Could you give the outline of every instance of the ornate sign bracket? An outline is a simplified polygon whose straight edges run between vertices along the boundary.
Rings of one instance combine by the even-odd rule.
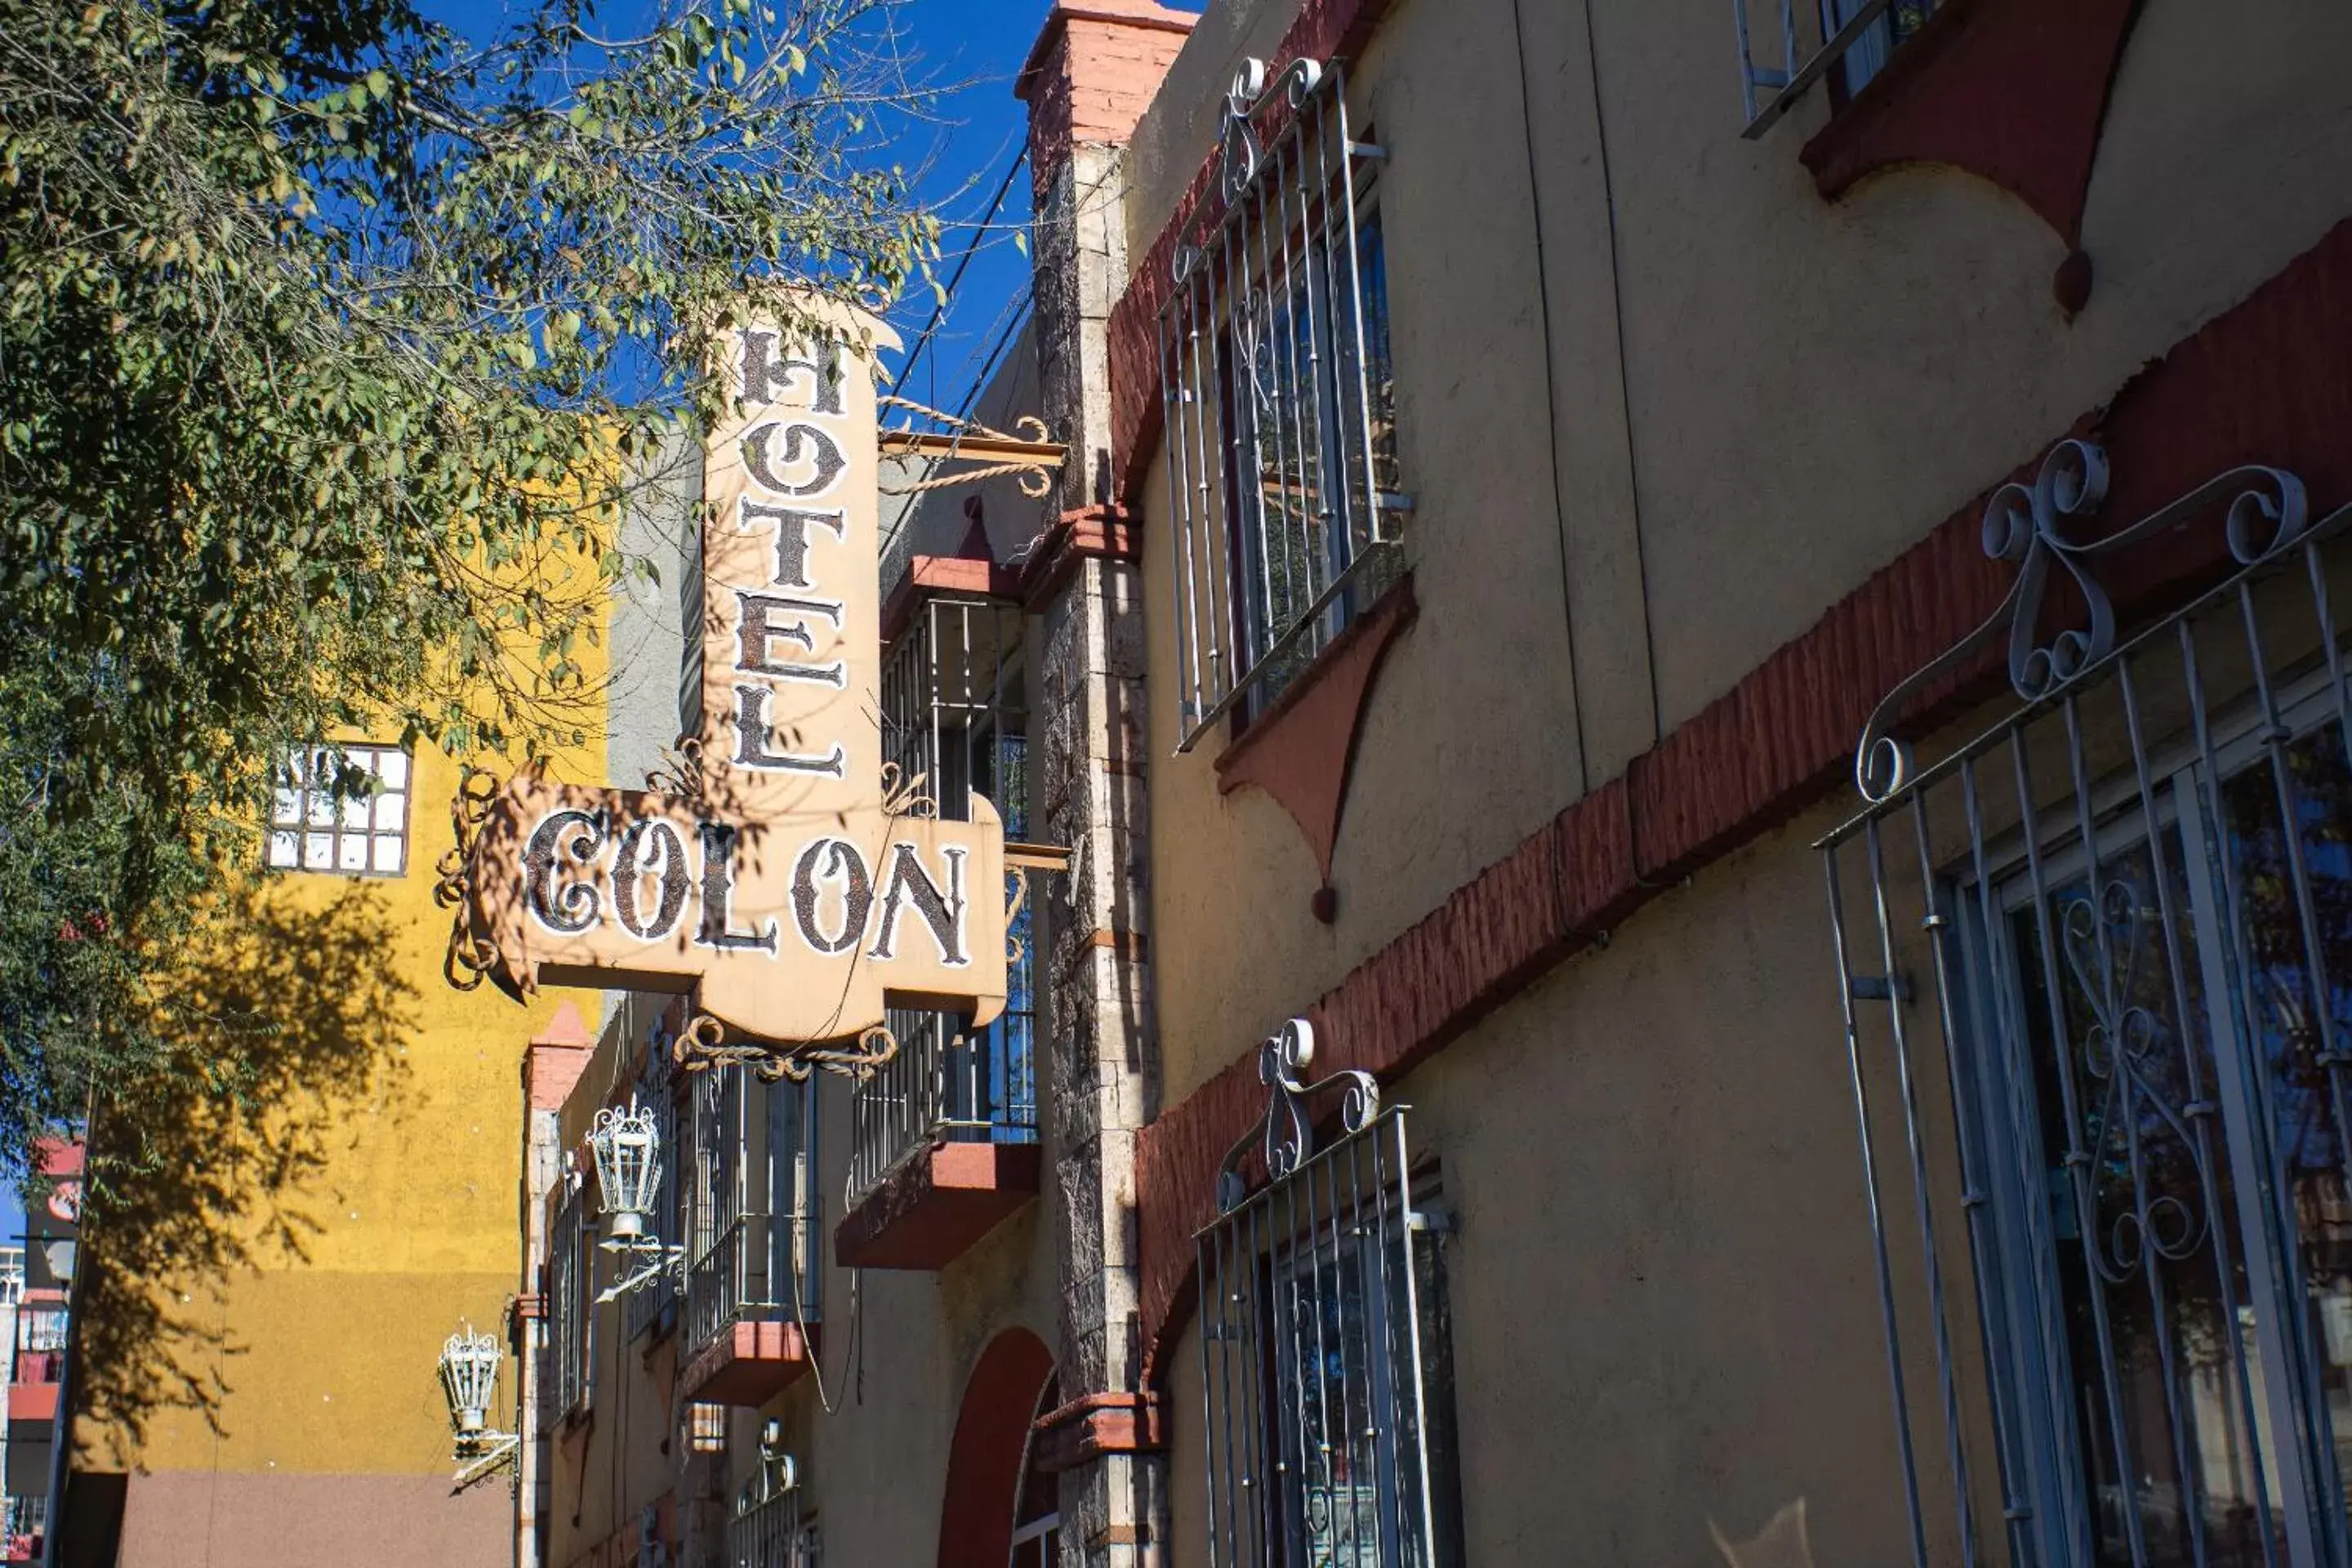
[[[1334,1090],[1340,1092],[1340,1124],[1345,1133],[1360,1132],[1380,1112],[1380,1085],[1367,1071],[1342,1069],[1317,1081],[1304,1081],[1315,1052],[1314,1028],[1306,1018],[1293,1018],[1263,1042],[1259,1055],[1259,1077],[1270,1090],[1263,1123],[1235,1142],[1221,1163],[1216,1191],[1219,1216],[1233,1213],[1248,1196],[1248,1184],[1239,1167],[1255,1143],[1261,1148],[1269,1181],[1280,1181],[1298,1170],[1313,1152],[1312,1101]]]
[[[1023,494],[1040,500],[1051,492],[1053,476],[1067,462],[1067,446],[1051,441],[1044,420],[1025,414],[1013,421],[1022,435],[1014,436],[971,418],[945,413],[896,395],[882,395],[877,401],[882,406],[898,409],[938,428],[919,430],[912,424],[881,429],[877,437],[882,458],[929,458],[943,462],[976,465],[900,485],[882,485],[883,494],[904,495],[951,487],[1008,474],[1016,475]]]

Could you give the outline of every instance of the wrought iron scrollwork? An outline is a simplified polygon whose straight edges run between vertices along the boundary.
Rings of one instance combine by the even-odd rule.
[[[2134,1000],[2149,945],[2147,900],[2134,880],[2121,876],[2067,909],[2059,931],[2063,957],[2092,1022],[2080,1039],[2080,1061],[2099,1091],[2096,1108],[2084,1108],[2097,1145],[2091,1151],[2070,1151],[2069,1161],[2087,1184],[2084,1206],[2086,1256],[2104,1279],[2119,1285],[2142,1270],[2148,1251],[2166,1262],[2181,1262],[2195,1255],[2210,1227],[2202,1203],[2211,1184],[2188,1118],[2213,1110],[2207,1103],[2175,1105],[2160,1087],[2159,1072],[2181,1037],[2155,1010]],[[2149,1193],[2150,1113],[2163,1124],[2195,1173],[2200,1203],[2194,1206],[2174,1193]],[[2128,1180],[2128,1207],[2104,1226],[2097,1220],[2101,1174],[2119,1175]]]
[[[747,1068],[765,1082],[785,1079],[803,1083],[819,1069],[862,1080],[897,1056],[899,1043],[887,1026],[874,1026],[860,1033],[854,1046],[799,1045],[730,1039],[725,1024],[709,1015],[697,1015],[672,1044],[674,1062],[680,1070],[695,1073],[732,1066]]]
[[[1216,1191],[1219,1215],[1232,1213],[1247,1196],[1248,1185],[1239,1168],[1254,1144],[1261,1150],[1268,1179],[1278,1182],[1297,1171],[1313,1152],[1312,1101],[1336,1089],[1340,1095],[1340,1125],[1346,1133],[1360,1132],[1379,1114],[1380,1089],[1376,1079],[1360,1069],[1343,1069],[1310,1083],[1304,1079],[1316,1052],[1314,1028],[1307,1019],[1293,1018],[1263,1042],[1259,1055],[1259,1077],[1271,1091],[1263,1124],[1237,1142],[1221,1163]]]
[[[1219,208],[1244,197],[1257,177],[1265,155],[1265,142],[1259,133],[1258,123],[1278,101],[1292,114],[1305,106],[1323,82],[1323,65],[1312,59],[1298,57],[1271,73],[1265,60],[1245,58],[1236,70],[1225,96],[1220,126]],[[1197,233],[1180,241],[1171,260],[1171,280],[1181,288],[1202,264],[1204,252]],[[1213,227],[1222,214],[1213,210],[1202,212],[1203,223]]]
[[[2304,484],[2291,472],[2255,464],[2229,468],[2136,523],[2095,539],[2078,542],[2065,536],[2066,523],[2095,514],[2107,493],[2109,463],[2095,442],[2070,438],[2051,448],[2031,485],[2011,480],[1994,492],[1982,517],[1981,539],[1986,556],[2016,563],[2019,572],[2005,599],[1981,626],[1888,691],[1866,721],[1855,757],[1855,780],[1866,801],[1883,804],[1911,781],[1914,771],[1909,747],[1888,732],[1917,694],[1953,674],[1994,635],[2009,631],[2009,680],[2019,697],[2032,703],[2055,696],[2116,651],[2116,626],[2112,601],[2090,566],[2094,560],[2179,525],[2226,501],[2225,537],[2232,556],[2246,568],[2272,560],[2295,545],[2313,527]],[[2084,605],[2078,621],[2043,640],[2040,626],[2053,567],[2071,577]]]
[[[487,772],[464,763],[451,804],[453,847],[437,859],[433,896],[436,905],[453,911],[444,965],[445,980],[457,991],[478,989],[498,957],[493,945],[472,931],[465,905],[471,888],[471,852],[499,792],[499,780]]]
[[[1054,476],[1066,461],[1066,446],[1049,440],[1049,427],[1037,416],[1024,414],[1013,419],[1013,433],[998,429],[968,416],[950,414],[902,396],[886,394],[877,400],[882,407],[894,408],[940,427],[936,432],[902,425],[880,431],[881,447],[885,457],[927,457],[944,461],[979,465],[898,485],[883,484],[883,494],[908,495],[1008,475],[1014,477],[1023,494],[1035,500],[1051,492]]]

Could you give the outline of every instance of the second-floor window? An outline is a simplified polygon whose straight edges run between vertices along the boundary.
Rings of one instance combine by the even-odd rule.
[[[1887,65],[1895,48],[1919,31],[1941,0],[1735,0],[1734,12],[1748,138],[1759,137],[1815,84],[1826,81],[1837,103],[1855,95]]]
[[[1384,232],[1370,176],[1381,153],[1350,133],[1342,70],[1297,59],[1269,79],[1256,61],[1245,66],[1227,99],[1219,216],[1178,248],[1171,295],[1160,321],[1164,429],[1184,750],[1225,714],[1263,711],[1394,575],[1401,518],[1411,508],[1399,474]]]
[[[568,1184],[551,1226],[548,1253],[550,1357],[552,1375],[551,1405],[558,1417],[568,1415],[589,1403],[593,1370],[593,1321],[592,1285],[593,1233],[583,1218],[582,1188]]]
[[[277,770],[266,861],[272,868],[362,875],[397,876],[405,871],[412,758],[399,746],[340,742],[302,748],[286,758]]]

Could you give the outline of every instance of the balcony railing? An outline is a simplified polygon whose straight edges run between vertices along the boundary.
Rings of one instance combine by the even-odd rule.
[[[817,1317],[813,1281],[803,1288],[797,1313],[791,1295],[796,1272],[804,1279],[811,1271],[794,1268],[793,1258],[806,1256],[809,1238],[806,1222],[749,1212],[735,1217],[719,1235],[707,1252],[690,1265],[688,1280],[683,1352],[689,1359],[739,1322],[801,1320],[814,1323]]]
[[[729,1525],[729,1562],[731,1568],[819,1568],[819,1539],[816,1524],[803,1521],[796,1490],[779,1490],[762,1500],[757,1495],[761,1489],[754,1482]]]
[[[1733,0],[1748,140],[1762,135],[1818,82],[1836,72],[1846,94],[1856,92],[1885,65],[1895,47],[1916,33],[1941,0]],[[1800,9],[1812,9],[1814,20],[1801,37]]]
[[[1009,1011],[996,1025],[972,1037],[957,1033],[952,1015],[893,1012],[890,1024],[900,1043],[898,1054],[879,1070],[854,1086],[852,1095],[852,1148],[847,1186],[848,1204],[854,1206],[911,1158],[939,1142],[1033,1143],[1038,1140],[1032,1019],[1026,1012]]]
[[[48,1510],[48,1498],[45,1495],[9,1495],[5,1500],[5,1562],[37,1562],[42,1554]]]

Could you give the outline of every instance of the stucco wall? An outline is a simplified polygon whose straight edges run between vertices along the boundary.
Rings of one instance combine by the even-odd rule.
[[[1180,1098],[1565,805],[1719,694],[1858,583],[2111,395],[2137,368],[2306,248],[2339,214],[2352,160],[2352,16],[2313,0],[2278,0],[2229,16],[2179,0],[2147,4],[2125,45],[2091,182],[2083,233],[2099,279],[2086,311],[2069,322],[2051,294],[2063,243],[2021,202],[1980,178],[1941,166],[1901,166],[1825,202],[1796,155],[1830,111],[1822,91],[1757,142],[1741,141],[1727,19],[1702,0],[1563,9],[1495,0],[1397,0],[1352,69],[1352,111],[1390,153],[1378,182],[1388,258],[1404,485],[1419,497],[1405,547],[1422,614],[1390,655],[1366,710],[1333,868],[1339,920],[1327,930],[1307,914],[1317,872],[1301,834],[1263,793],[1216,791],[1217,735],[1177,757],[1176,667],[1164,533],[1149,543],[1153,922],[1169,1096]],[[1214,7],[1189,42],[1130,148],[1129,252],[1140,258],[1214,141],[1214,100],[1238,56],[1278,41],[1289,5]],[[1149,530],[1170,526],[1165,465],[1154,458],[1140,498]]]

